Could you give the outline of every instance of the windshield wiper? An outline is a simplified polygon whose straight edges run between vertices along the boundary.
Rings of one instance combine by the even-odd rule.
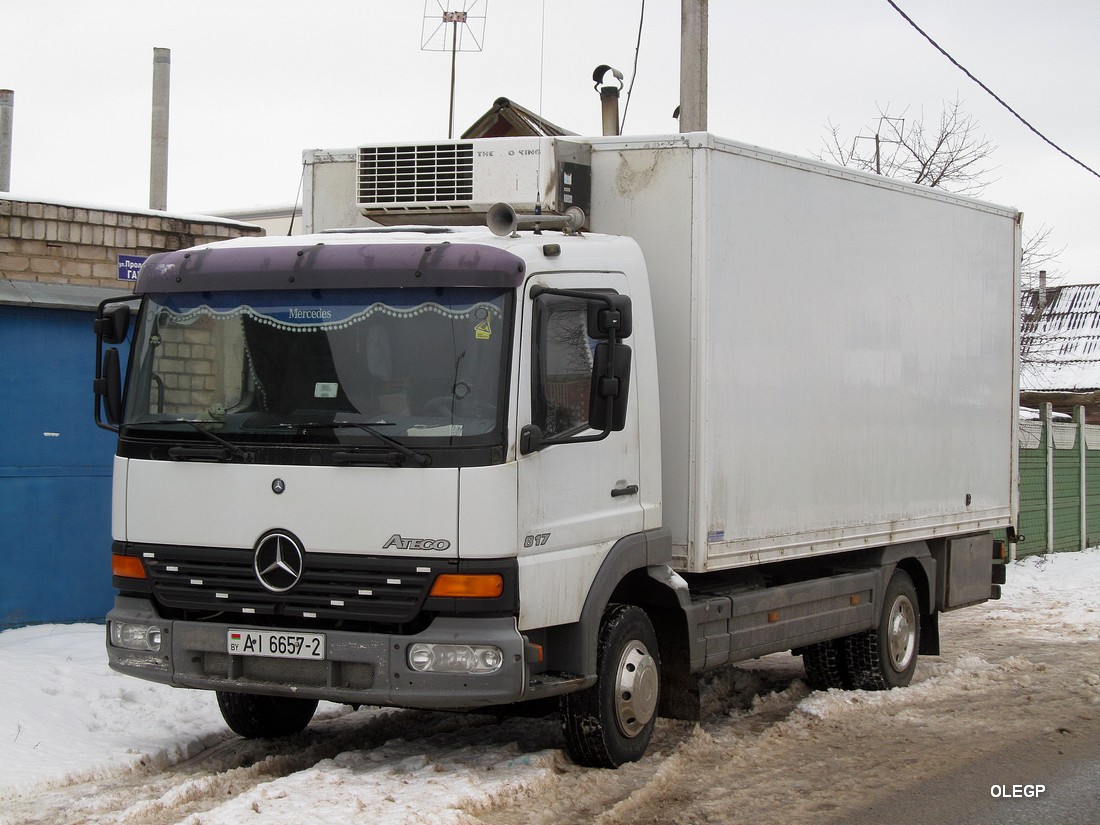
[[[401,454],[413,460],[419,467],[428,467],[431,463],[431,456],[415,451],[393,438],[379,431],[373,425],[362,422],[334,422],[333,427],[350,426],[359,428],[391,447]]]
[[[198,458],[203,459],[226,460],[231,456],[235,456],[246,462],[251,462],[254,457],[253,452],[234,444],[204,428],[200,425],[221,423],[211,420],[180,419],[174,419],[145,422],[129,425],[134,427],[157,426],[175,424],[187,424],[204,436],[220,445],[221,449],[215,450],[208,448],[190,447],[181,445],[169,448],[169,456],[174,459]]]
[[[431,456],[413,450],[404,444],[376,429],[379,426],[395,426],[392,422],[383,421],[370,423],[355,421],[334,421],[330,422],[281,423],[275,425],[271,428],[300,429],[335,429],[352,427],[363,430],[384,444],[392,448],[401,455],[412,460],[420,467],[428,467],[432,462]]]

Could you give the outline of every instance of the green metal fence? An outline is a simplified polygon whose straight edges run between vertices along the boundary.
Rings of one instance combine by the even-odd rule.
[[[1046,546],[1047,530],[1047,476],[1046,472],[1047,458],[1047,432],[1040,422],[1020,422],[1019,470],[1019,509],[1018,530],[1023,539],[1017,546],[1017,555],[1025,555],[1043,552]]]
[[[1017,545],[1017,555],[1021,556],[1049,552],[1080,550],[1100,543],[1100,425],[1085,425],[1083,408],[1077,408],[1073,422],[1053,422],[1049,404],[1044,406],[1039,420],[1021,422],[1019,444],[1020,497],[1019,532],[1025,539]]]

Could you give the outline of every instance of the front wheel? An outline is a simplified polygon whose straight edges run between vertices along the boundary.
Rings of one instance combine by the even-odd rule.
[[[599,637],[597,683],[584,691],[564,696],[561,702],[561,719],[568,752],[577,763],[585,766],[613,768],[643,758],[656,724],[660,679],[660,663],[656,635],[647,614],[640,608],[629,605],[619,605],[611,608],[604,617]]]
[[[910,576],[900,568],[893,573],[886,590],[882,612],[878,625],[875,629],[848,637],[848,665],[855,687],[871,690],[882,690],[909,685],[916,668],[920,636],[920,614],[918,597]]]
[[[314,700],[217,691],[217,701],[224,720],[231,729],[242,737],[255,739],[287,737],[301,732],[309,723],[315,712],[318,702]]]

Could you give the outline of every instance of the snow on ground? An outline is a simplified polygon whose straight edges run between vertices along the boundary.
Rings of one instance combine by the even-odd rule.
[[[102,625],[32,626],[0,633],[0,811],[7,800],[24,800],[61,786],[124,775],[130,770],[171,766],[229,738],[212,693],[175,689],[118,675],[107,669]],[[563,755],[551,745],[527,752],[513,741],[527,730],[521,721],[502,731],[459,717],[454,724],[406,741],[397,732],[379,747],[356,748],[354,742],[340,752],[269,782],[263,782],[202,813],[190,814],[181,821],[190,825],[248,822],[274,824],[321,820],[366,821],[383,825],[403,823],[461,823],[469,820],[465,811],[520,793],[535,794],[563,769]],[[1100,548],[1089,551],[1028,558],[1011,566],[1003,600],[962,612],[977,616],[980,627],[1034,638],[1083,642],[1100,640],[1100,613],[1094,596],[1100,581]],[[918,682],[907,690],[878,693],[834,691],[809,693],[800,681],[781,694],[760,696],[747,711],[730,711],[729,717],[767,715],[770,706],[797,703],[797,709],[782,723],[786,729],[860,710],[893,713],[899,708],[971,690],[975,681],[1009,677],[1026,682],[1039,665],[1011,655],[994,663],[965,652],[960,656],[923,660]],[[204,792],[188,785],[209,780],[181,778],[180,783],[154,804],[171,807],[173,797]],[[1099,674],[1079,685],[1084,704],[1100,705]],[[317,719],[338,719],[347,711],[324,704]],[[708,737],[698,730],[678,746],[681,751]]]
[[[89,779],[117,767],[152,761],[168,764],[186,757],[223,734],[225,729],[212,694],[176,690],[112,673],[107,667],[103,626],[91,624],[34,626],[0,632],[0,764],[4,765],[0,779],[0,792],[35,782],[64,782],[74,778]]]

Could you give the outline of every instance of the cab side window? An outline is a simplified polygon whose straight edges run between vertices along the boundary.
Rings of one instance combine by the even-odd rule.
[[[594,349],[597,342],[588,336],[588,308],[586,302],[580,299],[551,295],[542,295],[535,299],[532,400],[533,398],[532,422],[547,436],[563,436],[586,429],[588,425]]]

